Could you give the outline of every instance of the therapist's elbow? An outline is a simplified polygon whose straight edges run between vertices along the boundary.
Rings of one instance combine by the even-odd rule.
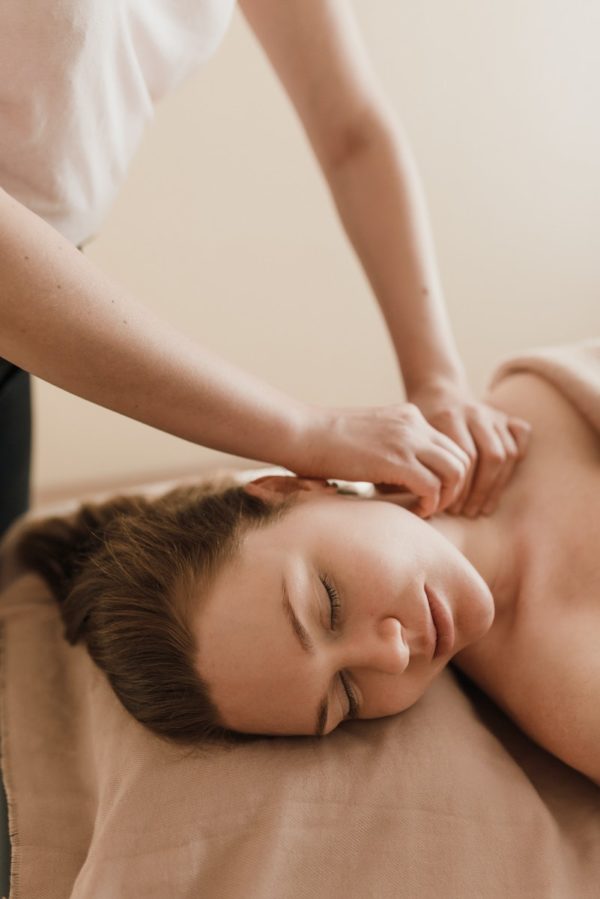
[[[321,154],[325,170],[332,174],[336,173],[347,168],[349,164],[362,159],[368,154],[393,147],[400,137],[400,130],[399,123],[390,116],[379,111],[369,110],[365,115],[337,128],[335,134],[329,136],[327,143]]]

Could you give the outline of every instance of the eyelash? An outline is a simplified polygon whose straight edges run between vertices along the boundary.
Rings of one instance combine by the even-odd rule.
[[[331,623],[332,629],[335,629],[339,618],[339,610],[341,605],[336,588],[332,585],[326,576],[322,576],[321,579],[329,597],[331,610]]]
[[[341,605],[337,590],[329,580],[326,575],[322,575],[321,580],[329,598],[331,610],[331,626],[334,630],[339,620],[339,612]],[[344,672],[340,672],[340,677],[349,701],[349,709],[348,718],[355,718],[358,711],[358,704],[346,676]]]

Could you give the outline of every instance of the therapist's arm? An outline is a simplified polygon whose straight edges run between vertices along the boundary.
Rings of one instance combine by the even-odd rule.
[[[187,440],[222,451],[289,467],[299,462],[291,450],[301,448],[309,414],[308,408],[275,388],[231,364],[196,341],[179,332],[116,284],[55,230],[5,192],[0,189],[0,355],[37,376],[80,397]]]
[[[432,423],[462,446],[473,462],[457,511],[468,497],[468,510],[492,509],[525,447],[526,427],[473,399],[452,334],[438,274],[424,194],[407,140],[371,69],[348,0],[238,0],[246,16],[299,115],[332,194],[344,228],[362,264],[385,319],[396,352],[408,399],[417,404]]]
[[[169,325],[107,277],[47,223],[0,189],[0,356],[67,391],[186,440],[229,453],[282,466],[308,476],[389,483],[408,487],[420,500],[416,510],[425,517],[448,506],[463,483],[467,460],[460,448],[429,425],[415,406],[406,403],[372,408],[325,408],[301,402],[233,365]]]

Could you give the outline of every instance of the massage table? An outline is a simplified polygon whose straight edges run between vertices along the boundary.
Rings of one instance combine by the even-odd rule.
[[[532,742],[475,684],[449,664],[417,703],[401,714],[377,720],[345,722],[327,737],[272,738],[233,747],[176,747],[152,735],[127,713],[82,644],[67,644],[57,606],[45,583],[32,572],[11,573],[10,534],[2,547],[0,606],[0,746],[12,846],[11,899],[339,899],[597,899],[600,895],[600,787]],[[515,365],[532,366],[559,386],[600,431],[600,344],[596,342],[555,356],[540,352]],[[144,486],[131,491],[159,495],[179,481]],[[239,482],[279,469],[239,472]]]

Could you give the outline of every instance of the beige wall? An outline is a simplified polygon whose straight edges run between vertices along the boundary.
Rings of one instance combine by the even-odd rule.
[[[474,385],[479,389],[496,358],[528,345],[576,339],[600,332],[599,278],[600,156],[600,61],[597,53],[600,7],[594,0],[468,0],[391,3],[387,0],[353,0],[373,61],[409,136],[426,191],[444,288],[458,343]],[[390,346],[374,301],[335,217],[333,207],[297,122],[257,45],[238,14],[218,56],[162,104],[101,235],[87,249],[88,256],[151,306],[225,356],[304,400],[335,404],[385,403],[402,396]],[[228,458],[155,431],[37,381],[34,479],[38,498],[68,491],[83,483],[117,484],[150,476],[197,470]]]

